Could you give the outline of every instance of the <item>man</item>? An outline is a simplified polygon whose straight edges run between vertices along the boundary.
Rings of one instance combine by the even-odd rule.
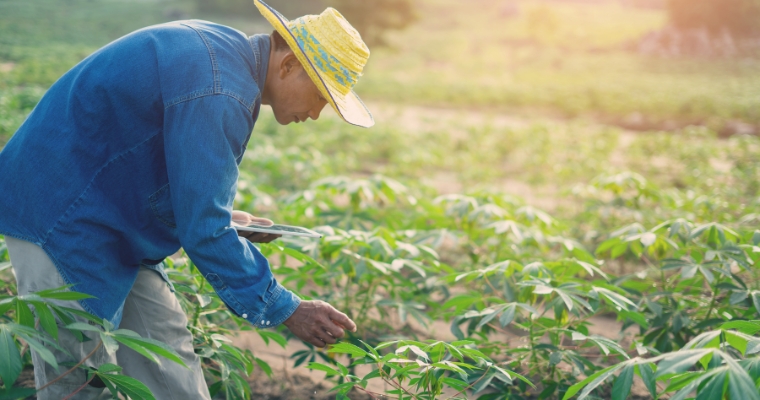
[[[357,328],[347,316],[322,301],[302,301],[275,280],[263,255],[249,242],[239,237],[230,220],[253,221],[255,217],[232,209],[239,166],[262,104],[270,104],[279,124],[316,119],[328,102],[346,122],[369,128],[373,118],[352,90],[370,53],[357,33],[335,9],[289,21],[260,0],[254,3],[275,29],[273,34],[248,37],[228,27],[201,21],[182,21],[141,29],[98,50],[60,78],[49,90],[0,154],[0,231],[5,237],[21,294],[69,284],[95,298],[60,304],[85,310],[116,325],[170,344],[190,367],[186,369],[170,362],[154,365],[128,349],[120,349],[114,357],[101,350],[87,360],[88,367],[110,362],[121,365],[125,373],[145,383],[159,399],[205,399],[209,396],[182,309],[171,292],[161,261],[182,247],[231,311],[261,329],[284,324],[298,337],[321,348]],[[83,370],[68,375],[38,393],[39,399],[61,399],[86,382]],[[63,332],[59,342],[74,358],[56,350],[58,361],[80,361],[98,341],[80,342]],[[61,374],[33,353],[36,387],[44,386]],[[89,386],[72,398],[91,398],[100,390]],[[251,236],[252,241],[270,241],[273,237]]]

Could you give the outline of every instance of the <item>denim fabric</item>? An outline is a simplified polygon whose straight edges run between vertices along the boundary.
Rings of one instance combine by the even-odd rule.
[[[289,317],[301,301],[273,278],[268,262],[253,244],[238,237],[230,223],[239,165],[259,113],[270,48],[268,34],[247,37],[237,30],[204,21],[179,21],[138,30],[98,50],[65,74],[51,87],[0,154],[0,233],[36,244],[45,250],[67,283],[76,285],[72,289],[96,296],[80,303],[87,310],[118,325],[124,302],[142,265],[156,265],[182,246],[230,310],[258,327],[273,327]]]

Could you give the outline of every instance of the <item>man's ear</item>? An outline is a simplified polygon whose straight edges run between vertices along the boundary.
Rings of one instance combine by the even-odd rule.
[[[292,51],[288,51],[283,57],[280,62],[280,67],[279,74],[280,78],[284,78],[289,75],[290,75],[302,68],[300,63]]]

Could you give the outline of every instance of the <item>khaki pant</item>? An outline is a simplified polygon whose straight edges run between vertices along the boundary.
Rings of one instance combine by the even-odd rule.
[[[102,346],[84,365],[96,367],[104,363],[112,363],[121,366],[124,374],[133,377],[146,385],[158,400],[210,399],[198,357],[193,351],[192,336],[187,328],[187,318],[175,296],[158,273],[146,268],[140,268],[137,279],[125,302],[120,328],[132,330],[145,337],[161,341],[173,348],[190,368],[188,369],[163,358],[161,364],[156,364],[123,345],[115,354],[109,355]],[[33,292],[66,285],[52,261],[40,247],[28,242],[6,237],[5,239],[17,281],[19,294],[23,295]],[[91,341],[80,342],[64,328],[59,333],[59,345],[69,352],[71,356],[50,347],[59,363],[76,363],[85,357],[99,342],[96,333],[88,332]],[[79,368],[37,394],[39,400],[60,400],[76,390],[86,381],[86,373]],[[38,389],[68,369],[64,366],[54,369],[33,351],[32,355],[35,372],[35,384]],[[88,386],[71,399],[91,399],[110,398],[109,390]],[[75,301],[51,301],[56,304],[82,310],[81,305]]]

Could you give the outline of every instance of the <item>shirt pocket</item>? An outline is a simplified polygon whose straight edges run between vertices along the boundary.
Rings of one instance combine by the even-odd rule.
[[[171,193],[169,184],[167,183],[149,197],[149,202],[152,210],[157,219],[166,225],[172,228],[176,228],[176,223],[171,202]]]

